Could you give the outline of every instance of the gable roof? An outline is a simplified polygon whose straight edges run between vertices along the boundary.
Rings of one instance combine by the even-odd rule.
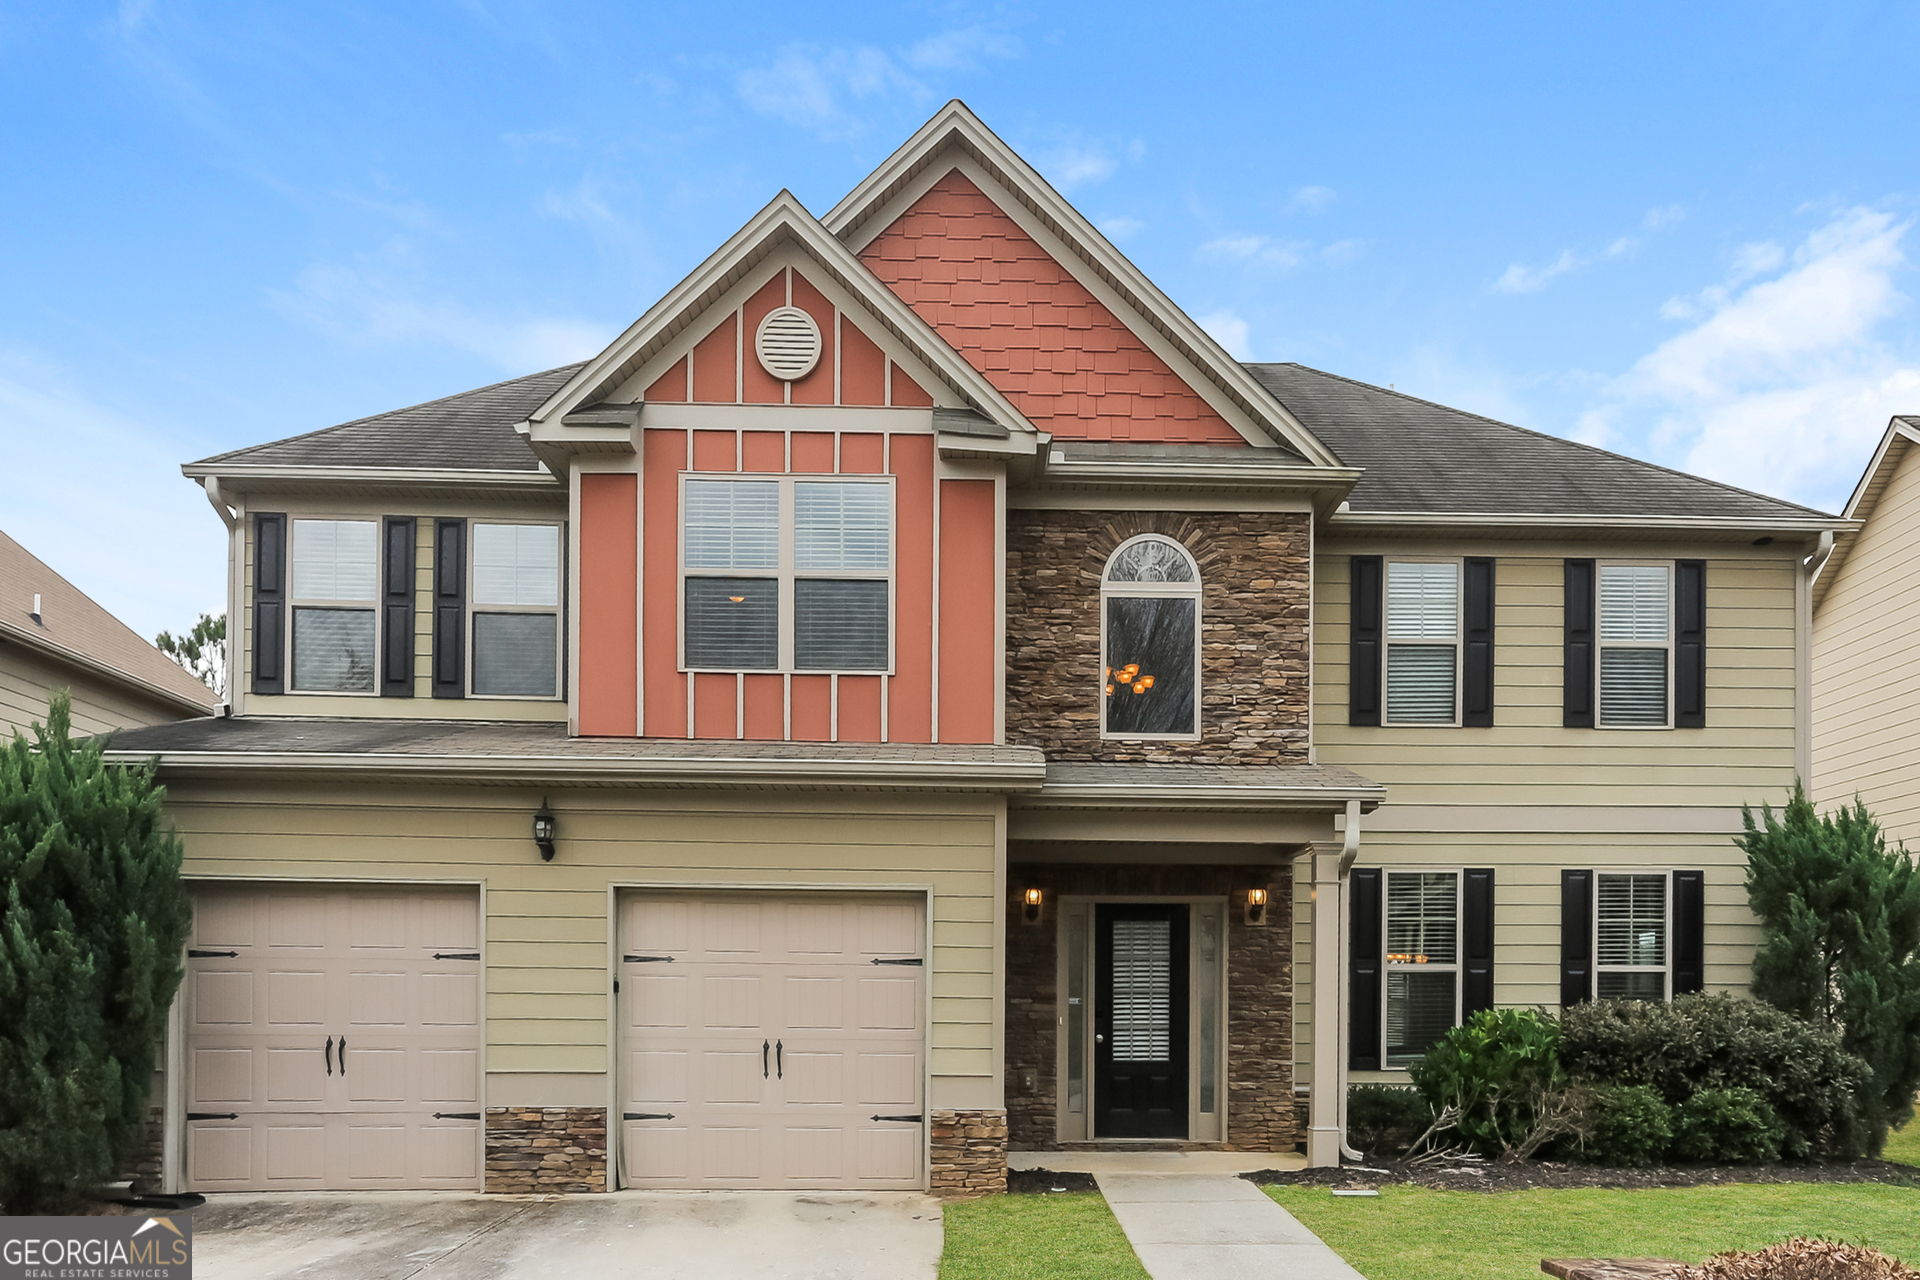
[[[16,642],[167,704],[186,716],[211,714],[219,701],[214,693],[5,533],[0,533],[0,639]],[[39,618],[32,616],[33,596],[40,596]]]
[[[1843,511],[1844,517],[1857,523],[1854,527],[1836,531],[1834,549],[1816,569],[1812,589],[1812,605],[1817,610],[1830,590],[1866,522],[1870,521],[1876,506],[1901,465],[1920,441],[1920,416],[1897,415],[1892,418]]]
[[[1364,469],[1347,502],[1347,513],[1359,517],[1581,518],[1778,525],[1816,529],[1833,527],[1834,518],[1819,511],[1292,363],[1247,364],[1249,371],[1347,464]]]
[[[957,149],[977,163],[1071,251],[1077,263],[1061,265],[1084,270],[1118,294],[1127,307],[1194,366],[1222,394],[1275,442],[1287,446],[1315,465],[1335,466],[1339,463],[1218,344],[1019,155],[981,122],[962,101],[954,98],[821,219],[831,233],[859,249],[890,222],[894,204],[917,178]]]
[[[514,428],[582,367],[584,362],[525,376],[268,443],[231,451],[185,465],[182,472],[191,477],[240,475],[258,469],[352,468],[467,472],[539,473],[541,464]]]

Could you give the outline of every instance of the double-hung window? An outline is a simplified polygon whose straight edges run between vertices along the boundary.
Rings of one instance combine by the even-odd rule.
[[[1598,613],[1599,661],[1598,724],[1608,727],[1666,728],[1670,723],[1672,611],[1672,566],[1665,564],[1603,564],[1599,565]]]
[[[891,666],[893,543],[893,488],[889,478],[715,478],[690,475],[684,482],[682,555],[684,612],[683,665],[687,670],[885,673]]]
[[[1460,1004],[1460,872],[1386,871],[1384,1040],[1386,1065],[1401,1066],[1420,1057],[1458,1023]]]
[[[373,694],[375,688],[378,575],[378,522],[369,520],[292,520],[292,585],[291,670],[294,691]]]
[[[1670,965],[1668,893],[1669,875],[1660,872],[1611,874],[1602,872],[1595,877],[1595,959],[1596,989],[1598,997],[1663,1001],[1668,998]]]
[[[552,698],[558,694],[559,664],[560,542],[557,524],[489,524],[476,522],[472,527],[472,558],[471,693],[476,696]]]
[[[1458,722],[1460,631],[1460,567],[1457,561],[1389,561],[1386,566],[1386,678],[1385,721],[1390,724],[1424,724],[1451,725]]]

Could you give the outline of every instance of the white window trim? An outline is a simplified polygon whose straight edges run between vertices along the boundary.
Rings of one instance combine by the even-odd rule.
[[[1462,725],[1464,625],[1464,557],[1383,556],[1381,575],[1381,644],[1379,702],[1382,726],[1433,729],[1457,728]],[[1394,641],[1391,637],[1391,615],[1390,590],[1391,566],[1396,563],[1411,564],[1448,564],[1454,567],[1456,588],[1454,648],[1454,713],[1451,721],[1400,721],[1389,718],[1389,675],[1391,667],[1391,649],[1397,644],[1413,647],[1429,647],[1434,641]]]
[[[1094,681],[1100,705],[1100,735],[1103,740],[1196,742],[1201,740],[1202,682],[1203,670],[1201,576],[1199,567],[1191,552],[1177,540],[1167,535],[1148,533],[1128,538],[1113,550],[1102,565],[1099,607],[1100,658],[1099,669],[1103,674]],[[1107,602],[1112,597],[1190,598],[1194,601],[1193,682],[1193,731],[1185,733],[1119,733],[1108,730],[1107,711],[1110,701],[1104,691],[1106,670],[1111,666],[1107,652],[1108,633]],[[1108,576],[1114,561],[1128,547],[1147,541],[1164,542],[1178,550],[1193,570],[1193,580],[1188,583],[1110,583]]]
[[[1603,560],[1596,563],[1594,583],[1594,699],[1592,704],[1594,728],[1614,731],[1663,731],[1672,729],[1674,713],[1675,647],[1675,596],[1677,580],[1676,562],[1672,560]],[[1665,722],[1661,724],[1609,724],[1604,722],[1602,710],[1603,651],[1610,648],[1629,649],[1662,649],[1667,653],[1666,670]],[[1604,629],[1602,577],[1607,567],[1645,567],[1664,568],[1667,576],[1667,621],[1665,642],[1603,640]]]
[[[1385,1070],[1406,1070],[1414,1058],[1396,1059],[1389,1056],[1388,1024],[1389,1014],[1388,975],[1393,972],[1451,972],[1455,975],[1454,992],[1453,1027],[1461,1026],[1463,1005],[1462,954],[1464,943],[1464,868],[1443,866],[1382,867],[1380,919],[1381,963],[1379,1026],[1380,1067]],[[1455,877],[1455,958],[1450,964],[1440,964],[1389,960],[1390,880],[1395,875],[1449,874]]]
[[[1593,950],[1593,994],[1595,999],[1601,998],[1599,978],[1602,973],[1623,973],[1656,972],[1663,974],[1662,1003],[1671,1003],[1673,996],[1672,988],[1674,951],[1673,926],[1673,873],[1671,868],[1638,867],[1634,868],[1597,868],[1593,870],[1590,933]],[[1665,959],[1663,965],[1604,965],[1600,959],[1600,881],[1602,876],[1652,876],[1658,875],[1663,881],[1663,947]]]
[[[681,472],[678,485],[676,610],[678,671],[691,674],[867,675],[892,676],[897,670],[897,610],[898,522],[897,489],[894,476],[797,473],[706,472]],[[763,578],[777,581],[777,664],[769,668],[689,667],[686,656],[686,583],[689,578]],[[795,566],[795,487],[798,483],[872,483],[888,490],[888,565],[882,570],[798,571]],[[689,569],[686,563],[686,487],[689,481],[770,482],[779,485],[778,564],[775,569]],[[800,580],[882,580],[888,584],[887,623],[887,664],[881,668],[801,668],[796,665],[795,581]]]
[[[469,518],[465,540],[466,624],[464,628],[466,698],[517,702],[555,702],[564,700],[565,692],[562,686],[566,640],[562,614],[566,595],[564,579],[566,550],[562,524],[558,521]],[[550,695],[481,694],[474,691],[475,617],[481,613],[504,614],[553,615],[556,620],[555,694]],[[475,531],[480,525],[501,526],[546,527],[555,529],[559,544],[555,567],[556,605],[536,606],[480,604],[475,597],[477,537]]]
[[[285,554],[285,567],[287,594],[283,663],[286,693],[290,695],[348,698],[377,698],[381,696],[381,663],[385,632],[381,604],[384,521],[381,516],[290,513],[287,518]],[[296,614],[299,609],[370,612],[374,621],[373,656],[374,672],[372,688],[364,691],[299,688],[296,682],[294,656],[295,648]],[[366,603],[338,600],[318,600],[299,597],[294,594],[296,525],[303,522],[320,523],[372,523],[375,531],[373,561],[375,593]]]

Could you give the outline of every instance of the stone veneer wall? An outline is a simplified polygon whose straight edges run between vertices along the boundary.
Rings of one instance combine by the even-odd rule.
[[[1308,750],[1309,678],[1310,517],[1304,513],[1268,512],[1184,513],[1012,510],[1007,513],[1007,742],[1041,747],[1051,761],[1162,761],[1248,765],[1306,763]],[[1143,533],[1159,533],[1178,541],[1194,556],[1201,572],[1201,739],[1196,742],[1119,742],[1100,739],[1101,657],[1100,585],[1107,559],[1123,541]]]
[[[495,1107],[487,1110],[485,1191],[498,1194],[601,1192],[610,1190],[607,1174],[607,1110],[595,1107]]]
[[[1305,1137],[1305,1113],[1297,1113],[1293,1091],[1291,899],[1291,868],[1108,864],[1014,864],[1009,866],[1006,1039],[1006,1096],[1011,1150],[1060,1150],[1085,1146],[1057,1141],[1058,903],[1061,893],[1119,898],[1131,896],[1220,896],[1228,899],[1225,1051],[1227,1055],[1227,1150],[1290,1151]],[[1271,888],[1266,926],[1247,926],[1243,908],[1246,889],[1258,883]],[[1019,895],[1033,886],[1044,890],[1043,916],[1037,925],[1025,924]],[[1165,1147],[1218,1149],[1218,1143],[1169,1142]],[[1036,1087],[1024,1088],[1023,1075],[1032,1070]]]
[[[1005,1193],[1007,1182],[1008,1112],[997,1110],[933,1110],[929,1117],[931,1126],[929,1191],[932,1195],[952,1197]]]
[[[122,1176],[138,1184],[145,1191],[159,1191],[163,1175],[164,1127],[164,1107],[157,1105],[150,1107],[139,1143],[122,1160]]]

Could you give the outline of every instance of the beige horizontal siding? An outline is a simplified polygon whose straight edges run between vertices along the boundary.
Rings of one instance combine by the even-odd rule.
[[[32,724],[46,721],[51,694],[56,689],[67,689],[71,696],[73,730],[86,736],[187,718],[187,714],[94,674],[56,663],[25,647],[0,638],[0,740],[9,740],[15,730],[29,734]]]
[[[170,810],[186,842],[188,877],[367,879],[407,882],[459,880],[485,884],[487,1065],[493,1072],[605,1072],[609,1065],[610,887],[621,884],[931,886],[932,1071],[937,1075],[997,1076],[994,1050],[999,1013],[995,934],[997,801],[976,798],[589,791],[576,792],[483,788],[302,788],[295,794],[240,784],[181,782],[171,787]],[[544,864],[530,839],[529,820],[544,799],[560,818],[558,857]]]
[[[1910,447],[1900,460],[1829,588],[1814,619],[1813,786],[1816,802],[1826,809],[1859,797],[1878,817],[1890,838],[1920,845],[1920,738],[1920,647],[1914,644],[1915,626],[1920,623],[1920,575],[1913,572],[1913,557],[1920,544],[1920,467]]]

